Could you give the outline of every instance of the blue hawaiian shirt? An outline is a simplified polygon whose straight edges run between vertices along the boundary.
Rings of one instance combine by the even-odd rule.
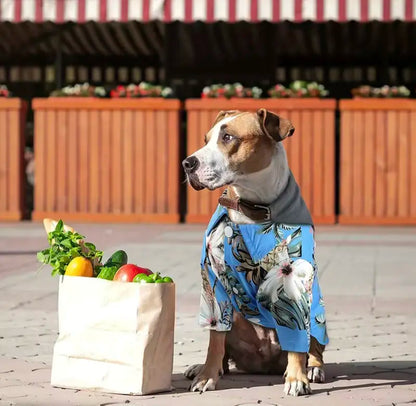
[[[288,225],[272,223],[256,224],[235,224],[229,219],[227,209],[219,205],[208,226],[205,236],[201,259],[201,268],[203,284],[201,298],[200,325],[219,331],[229,331],[232,326],[233,311],[239,312],[248,320],[266,327],[275,329],[281,346],[283,350],[297,352],[309,352],[310,334],[324,345],[328,343],[324,305],[319,286],[314,255],[315,244],[313,227],[309,225]]]

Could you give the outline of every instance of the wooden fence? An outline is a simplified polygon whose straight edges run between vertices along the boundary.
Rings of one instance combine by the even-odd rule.
[[[340,198],[340,207],[339,222],[343,224],[416,224],[416,100],[402,99],[354,99],[340,101],[341,123]]]
[[[180,100],[152,99],[49,98],[45,99],[34,99],[33,104],[35,115],[35,191],[33,219],[38,220],[47,217],[84,221],[123,222],[164,222],[171,223],[179,221],[179,172],[180,168],[179,145],[179,113],[181,105]]]
[[[331,99],[193,99],[185,101],[185,108],[187,112],[187,155],[191,154],[203,146],[204,135],[209,129],[219,111],[236,109],[248,111],[254,111],[263,107],[291,120],[295,128],[294,136],[284,141],[290,166],[294,175],[302,190],[302,194],[316,224],[335,224],[335,115],[336,101]],[[187,206],[186,221],[190,223],[204,223],[208,221],[218,203],[218,198],[221,191],[210,192],[206,190],[195,192],[189,185],[187,195]]]
[[[0,220],[20,220],[24,215],[24,196],[25,182],[24,161],[25,133],[26,104],[23,100],[15,98],[0,98]]]

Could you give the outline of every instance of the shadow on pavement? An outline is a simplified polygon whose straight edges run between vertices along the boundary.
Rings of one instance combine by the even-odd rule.
[[[11,255],[9,256],[17,255],[21,256],[22,255],[31,255],[36,256],[36,255],[38,251],[0,251],[0,256],[6,256]]]
[[[326,378],[326,382],[321,389],[319,384],[313,384],[313,393],[319,393],[362,388],[375,388],[388,385],[392,387],[404,385],[411,385],[416,383],[416,361],[379,361],[377,362],[352,362],[330,363],[325,365]],[[282,376],[274,375],[259,375],[245,374],[234,370],[229,374],[225,375],[217,384],[217,390],[235,389],[278,385],[283,384],[284,380]],[[176,389],[175,392],[178,393],[187,391],[191,381],[187,379],[181,374],[173,374],[173,385]],[[361,382],[364,380],[370,380],[373,382]]]

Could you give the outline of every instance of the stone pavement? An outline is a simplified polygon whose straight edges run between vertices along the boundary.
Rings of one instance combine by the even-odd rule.
[[[200,394],[186,392],[189,382],[181,375],[189,364],[204,362],[208,333],[197,326],[200,279],[198,265],[204,227],[184,225],[72,225],[108,254],[120,247],[127,251],[131,261],[173,276],[177,284],[177,310],[173,383],[175,390],[169,393],[145,396],[128,396],[55,388],[50,387],[50,370],[53,345],[57,335],[57,279],[51,277],[48,269],[38,270],[35,253],[46,246],[46,237],[40,223],[0,224],[0,405],[58,405],[113,405],[122,404],[158,406],[169,405],[301,405],[402,405],[416,402],[416,248],[416,228],[375,227],[371,228],[330,226],[317,228],[317,255],[321,285],[326,301],[330,343],[325,354],[327,384],[312,384],[313,395],[302,398],[290,398],[283,395],[282,376],[254,376],[234,372],[220,380],[217,391]]]

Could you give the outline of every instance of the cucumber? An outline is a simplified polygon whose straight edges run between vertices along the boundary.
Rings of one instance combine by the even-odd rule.
[[[112,267],[116,265],[117,269],[126,264],[127,264],[128,259],[127,254],[124,250],[119,250],[112,254],[112,255],[107,261],[104,265],[104,267]]]

